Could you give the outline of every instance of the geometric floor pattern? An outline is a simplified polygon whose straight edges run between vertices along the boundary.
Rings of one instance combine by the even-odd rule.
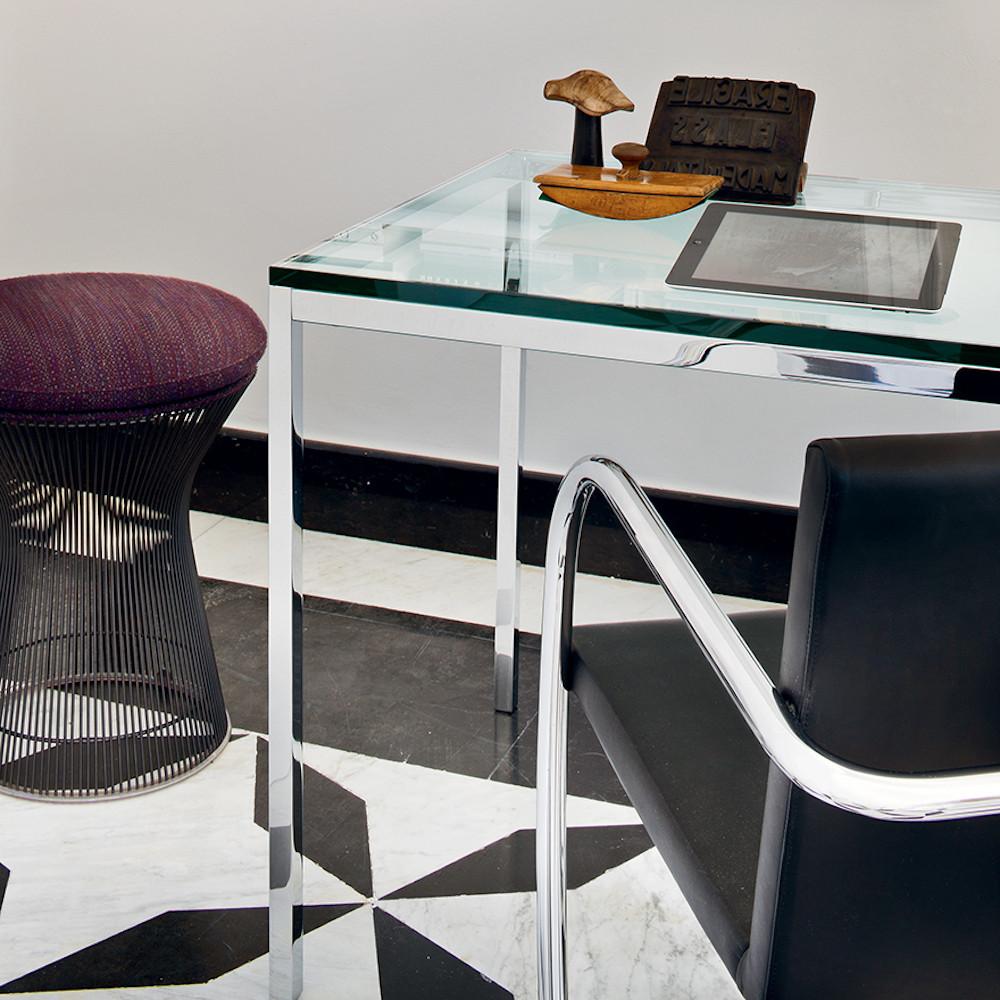
[[[262,880],[268,841],[259,821],[264,737],[238,734],[212,766],[184,781],[146,796],[105,803],[39,803],[4,798],[3,864],[10,872],[0,917],[0,994],[27,996],[137,998],[156,985],[159,995],[193,998],[266,997],[266,903]],[[336,996],[357,1000],[435,997],[471,1000],[535,996],[533,890],[533,790],[307,743],[309,823],[305,844],[306,997],[329,995],[320,986],[337,983]],[[571,797],[568,805],[570,869],[570,962],[574,997],[725,997],[728,984],[630,807]],[[320,836],[322,822],[340,814],[336,835]]]

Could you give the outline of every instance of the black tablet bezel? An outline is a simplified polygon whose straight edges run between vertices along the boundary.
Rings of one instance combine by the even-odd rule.
[[[709,204],[678,257],[665,281],[672,286],[773,296],[801,300],[827,302],[883,308],[933,312],[941,308],[950,277],[962,229],[961,223],[820,211],[795,208],[713,202]],[[722,222],[728,213],[767,215],[785,215],[795,217],[861,223],[878,226],[935,229],[936,236],[918,299],[913,299],[845,293],[739,282],[727,282],[714,279],[695,278],[694,274]]]

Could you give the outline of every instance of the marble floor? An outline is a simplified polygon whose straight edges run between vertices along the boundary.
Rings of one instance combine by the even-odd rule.
[[[351,1000],[534,998],[533,840],[535,731],[540,570],[525,570],[521,702],[513,717],[493,714],[490,629],[493,564],[485,559],[312,532],[306,542],[305,809],[305,997]],[[188,779],[152,794],[112,802],[55,804],[4,798],[0,804],[0,993],[24,997],[129,997],[238,998],[266,997],[266,526],[254,521],[196,511],[191,520],[209,618],[234,731],[229,746],[212,765]],[[738,996],[620,788],[585,720],[570,712],[569,950],[571,995],[575,998],[722,1000]],[[657,587],[589,576],[578,591],[578,621],[667,616],[673,613]],[[726,599],[730,608],[760,606],[753,601]]]

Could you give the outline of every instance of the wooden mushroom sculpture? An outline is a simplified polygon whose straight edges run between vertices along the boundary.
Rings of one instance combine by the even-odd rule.
[[[571,160],[573,165],[603,166],[603,155],[601,118],[608,113],[620,110],[633,111],[635,106],[607,75],[594,70],[582,69],[567,77],[548,81],[544,89],[545,99],[568,102],[576,108],[575,126]]]

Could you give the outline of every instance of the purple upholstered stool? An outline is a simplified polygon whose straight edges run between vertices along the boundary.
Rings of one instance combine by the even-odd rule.
[[[189,494],[198,464],[256,370],[267,334],[252,309],[227,293],[179,279],[127,274],[56,274],[0,280],[0,789],[34,797],[93,798],[134,793],[170,782],[208,763],[227,742],[229,727],[197,577],[188,525]]]

